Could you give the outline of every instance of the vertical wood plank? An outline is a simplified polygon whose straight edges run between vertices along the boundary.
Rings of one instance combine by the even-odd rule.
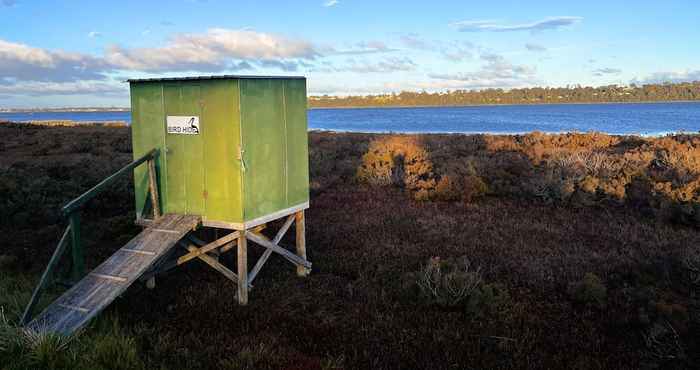
[[[160,203],[157,184],[155,166],[154,164],[155,158],[151,158],[148,162],[149,188],[153,211],[154,219],[158,219],[161,215],[160,208]]]
[[[307,258],[306,250],[305,231],[305,218],[304,209],[295,214],[296,228],[296,245],[297,255],[306,260]],[[310,270],[301,265],[297,265],[297,275],[301,277],[307,276],[310,272]]]
[[[246,305],[248,302],[248,276],[247,253],[247,247],[246,230],[240,230],[240,236],[237,240],[237,252],[238,272],[237,270],[238,278],[238,300],[240,305]]]

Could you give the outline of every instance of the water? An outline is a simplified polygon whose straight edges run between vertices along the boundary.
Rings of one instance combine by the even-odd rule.
[[[534,131],[555,133],[576,131],[580,132],[597,131],[613,134],[627,134],[658,135],[675,132],[700,132],[700,102],[687,103],[604,104],[526,105],[455,107],[332,109],[312,109],[308,111],[309,129],[360,132],[382,132],[469,133],[524,133]],[[70,112],[48,113],[0,113],[0,120],[24,121],[29,120],[121,121],[130,121],[130,112],[92,112],[80,113]]]

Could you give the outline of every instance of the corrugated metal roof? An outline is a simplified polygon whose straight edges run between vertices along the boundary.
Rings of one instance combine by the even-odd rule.
[[[147,82],[170,81],[180,81],[201,80],[224,79],[305,79],[305,76],[267,76],[245,75],[216,75],[212,76],[203,76],[181,77],[150,78],[138,79],[129,79],[125,81],[131,83],[136,82]]]

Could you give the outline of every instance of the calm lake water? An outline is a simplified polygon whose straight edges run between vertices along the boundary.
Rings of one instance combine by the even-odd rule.
[[[602,104],[530,105],[456,107],[332,109],[312,109],[308,111],[309,129],[362,132],[480,133],[522,133],[537,131],[554,133],[576,131],[582,132],[595,131],[617,134],[657,135],[675,132],[700,132],[700,102],[687,103]],[[130,121],[130,112],[92,112],[84,113],[62,112],[58,113],[0,113],[0,120],[24,121],[29,120],[123,121]]]

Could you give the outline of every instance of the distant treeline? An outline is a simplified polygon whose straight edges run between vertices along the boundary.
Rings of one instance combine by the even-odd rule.
[[[585,87],[581,86],[557,88],[542,87],[512,89],[456,90],[452,91],[431,93],[425,92],[406,92],[376,95],[338,97],[325,95],[321,96],[310,96],[309,101],[310,107],[360,107],[383,106],[449,106],[491,104],[531,104],[554,103],[591,103],[624,102],[683,101],[700,100],[700,81],[695,82],[635,85],[624,86],[612,85],[597,87]]]

